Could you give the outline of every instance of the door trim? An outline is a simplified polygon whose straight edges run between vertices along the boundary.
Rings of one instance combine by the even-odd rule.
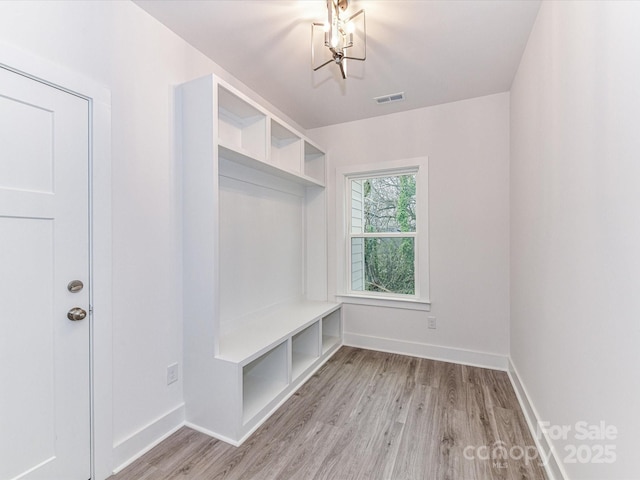
[[[112,360],[112,261],[111,240],[112,236],[111,215],[111,93],[108,88],[85,76],[13,46],[0,42],[0,67],[20,74],[87,100],[89,104],[89,231],[90,296],[91,313],[90,317],[91,417],[91,479],[103,480],[111,475],[113,467]]]

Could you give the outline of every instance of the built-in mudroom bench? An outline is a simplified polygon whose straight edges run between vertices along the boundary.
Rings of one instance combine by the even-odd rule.
[[[256,429],[342,345],[341,304],[327,301],[327,219],[325,187],[325,156],[321,148],[290,126],[230,86],[212,75],[182,85],[177,89],[178,121],[182,176],[184,308],[184,388],[186,423],[191,427],[238,446]]]

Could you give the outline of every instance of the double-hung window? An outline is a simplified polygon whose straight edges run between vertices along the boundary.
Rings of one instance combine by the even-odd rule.
[[[338,179],[344,186],[343,250],[344,254],[344,263],[342,275],[342,296],[371,300],[375,302],[355,302],[360,303],[375,303],[376,299],[390,301],[409,302],[428,304],[427,210],[426,201],[426,159],[412,159],[421,161],[411,166],[411,161],[401,163],[410,165],[380,170],[345,171],[339,172]]]

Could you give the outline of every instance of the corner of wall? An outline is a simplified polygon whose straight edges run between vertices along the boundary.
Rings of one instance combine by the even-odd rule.
[[[558,460],[558,453],[552,442],[544,431],[539,428],[541,419],[527,392],[526,388],[522,382],[517,370],[511,358],[509,356],[507,373],[511,382],[524,415],[531,434],[536,444],[536,447],[542,458],[544,468],[550,480],[564,480],[569,478]]]
[[[118,473],[147,452],[181,428],[185,422],[185,405],[182,403],[172,410],[141,428],[124,439],[115,444],[113,448],[113,473]]]

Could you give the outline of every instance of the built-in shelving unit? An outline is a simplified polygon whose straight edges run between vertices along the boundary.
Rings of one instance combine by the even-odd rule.
[[[342,342],[341,305],[327,301],[325,155],[311,140],[230,86],[211,75],[185,84],[178,88],[180,137],[182,148],[183,203],[184,343],[185,352],[184,375],[186,421],[190,426],[235,445],[242,443],[257,427],[335,352]]]

